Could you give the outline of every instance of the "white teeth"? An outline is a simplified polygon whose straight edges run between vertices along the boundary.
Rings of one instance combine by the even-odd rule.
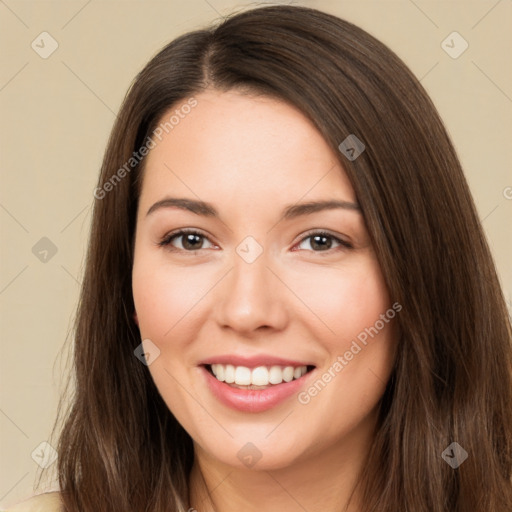
[[[213,373],[219,381],[242,386],[251,386],[249,385],[262,386],[275,385],[283,382],[288,382],[299,378],[307,372],[307,366],[294,367],[290,366],[283,367],[281,366],[262,366],[251,369],[243,366],[238,366],[218,364],[212,364],[211,367]]]
[[[225,371],[224,375],[226,384],[227,383],[234,383],[235,381],[235,367],[232,365],[226,365],[225,367]],[[219,366],[224,366],[222,365],[216,365]]]
[[[251,375],[251,381],[253,385],[261,385],[259,386],[267,385],[269,381],[269,373],[267,368],[263,366],[262,367],[258,367],[253,369]]]
[[[251,371],[249,368],[241,366],[237,366],[235,370],[235,383],[239,385],[251,385]]]
[[[293,380],[294,374],[294,368],[292,367],[285,367],[285,368],[282,373],[283,377],[283,379],[285,382],[289,382]]]
[[[214,364],[216,365],[212,365],[212,369],[217,377],[218,380],[220,381],[224,381],[225,379],[225,368],[224,366],[219,364]],[[214,368],[215,366],[215,370]]]
[[[217,378],[221,381],[222,381],[226,378],[224,377],[225,373],[224,366],[220,365],[222,364],[217,364],[215,365],[217,368]]]

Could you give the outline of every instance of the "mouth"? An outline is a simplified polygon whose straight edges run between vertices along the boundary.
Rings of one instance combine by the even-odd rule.
[[[293,395],[298,393],[309,384],[315,373],[315,365],[306,365],[293,367],[287,366],[260,366],[253,368],[238,366],[218,364],[201,364],[200,368],[204,376],[206,387],[219,402],[228,407],[246,413],[258,413],[266,411],[284,402]]]
[[[208,372],[220,382],[223,382],[233,388],[239,389],[256,390],[262,390],[299,379],[316,368],[312,365],[294,366],[259,366],[255,368],[250,368],[242,366],[227,365],[221,364],[205,364],[204,367]]]

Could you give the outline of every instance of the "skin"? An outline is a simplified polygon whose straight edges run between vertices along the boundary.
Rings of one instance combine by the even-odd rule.
[[[392,320],[307,404],[298,403],[296,394],[264,413],[242,413],[220,403],[206,387],[198,363],[205,358],[221,354],[270,354],[295,360],[313,362],[318,379],[350,347],[353,340],[391,307],[389,295],[360,211],[338,208],[280,221],[284,206],[304,201],[335,199],[357,203],[354,191],[337,157],[311,122],[300,111],[282,101],[261,96],[209,90],[195,96],[198,103],[148,154],[138,210],[133,275],[133,296],[142,340],[149,339],[161,352],[148,368],[165,402],[195,442],[195,463],[190,478],[190,506],[200,511],[340,511],[347,502],[374,435],[377,407],[392,369],[396,336]],[[220,214],[220,220],[175,208],[160,208],[147,216],[150,206],[168,196],[202,200],[213,204]],[[157,243],[173,230],[195,228],[206,236],[196,241],[197,250],[187,249],[185,237],[176,237],[168,248]],[[263,247],[263,253],[251,264],[239,256],[235,248],[249,235]],[[322,229],[353,246],[349,249],[330,238],[324,250],[307,237],[311,229]],[[249,469],[236,455],[250,441],[262,455],[256,465]],[[361,510],[357,492],[348,509],[352,512]],[[207,500],[203,479],[212,497]]]

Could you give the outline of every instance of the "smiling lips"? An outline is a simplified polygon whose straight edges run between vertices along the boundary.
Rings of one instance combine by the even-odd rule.
[[[276,365],[270,366],[259,366],[252,369],[245,366],[236,366],[229,364],[214,364],[210,366],[212,372],[220,382],[224,382],[235,387],[244,387],[251,389],[265,388],[271,385],[275,385],[298,379],[303,375],[307,373],[307,366],[280,366]]]
[[[309,375],[315,366],[307,363],[283,359],[270,356],[255,356],[250,358],[238,356],[227,355],[211,358],[201,362],[207,385],[214,396],[224,404],[243,412],[262,412],[273,407],[300,389],[305,383],[304,376]]]

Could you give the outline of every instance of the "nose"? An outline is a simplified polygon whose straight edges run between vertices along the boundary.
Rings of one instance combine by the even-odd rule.
[[[283,284],[270,267],[268,259],[265,252],[250,264],[242,258],[235,254],[232,268],[221,282],[217,292],[216,321],[221,328],[226,329],[230,328],[240,334],[248,336],[257,331],[276,330],[281,330],[285,328],[288,321],[287,303]]]

